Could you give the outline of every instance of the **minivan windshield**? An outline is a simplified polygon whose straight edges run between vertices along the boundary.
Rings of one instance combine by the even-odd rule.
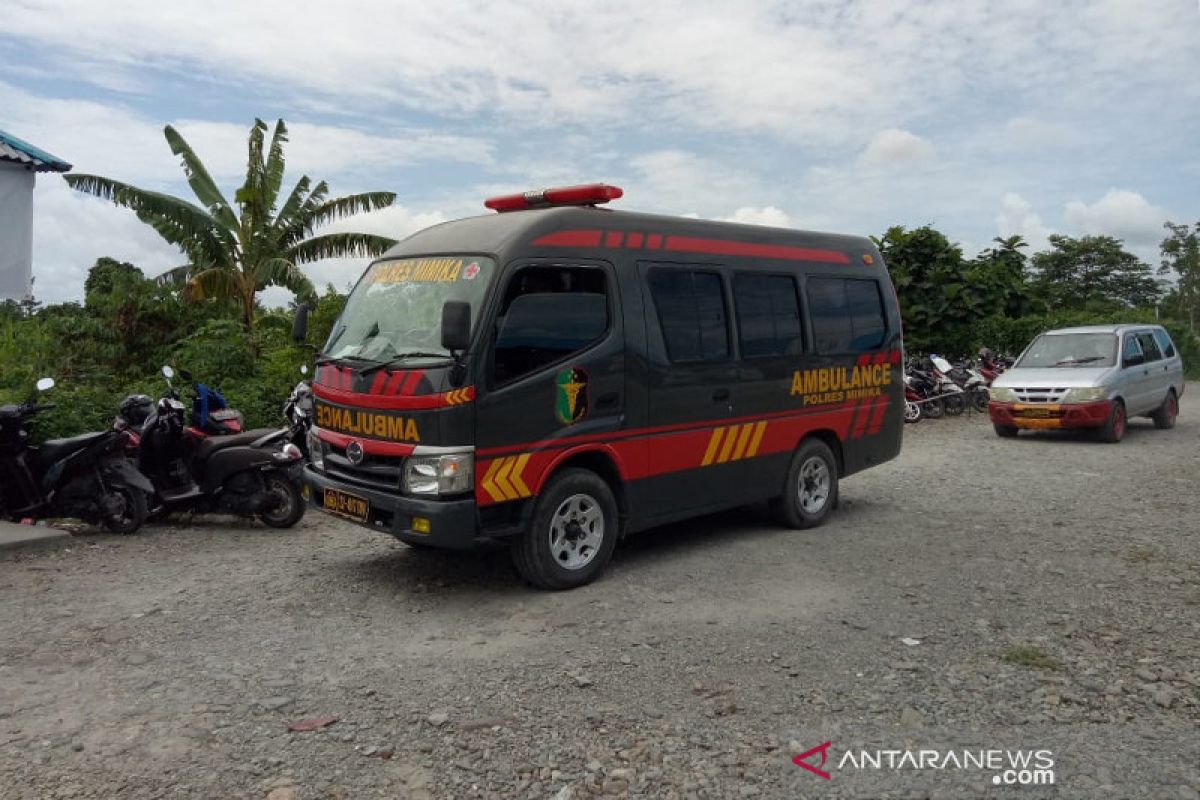
[[[323,349],[324,356],[331,359],[350,358],[380,363],[403,358],[416,361],[446,359],[449,355],[441,345],[441,319],[443,304],[451,300],[469,302],[473,324],[495,270],[494,260],[481,256],[459,255],[382,260],[372,265],[352,292]]]
[[[1015,366],[1021,368],[1084,366],[1101,367],[1116,364],[1117,337],[1111,333],[1064,333],[1060,334],[1041,334],[1029,347]]]

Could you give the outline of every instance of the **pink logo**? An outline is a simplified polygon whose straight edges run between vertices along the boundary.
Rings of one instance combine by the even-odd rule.
[[[472,262],[463,270],[463,278],[467,280],[472,280],[476,278],[481,271],[479,266],[476,262]]]
[[[796,756],[792,760],[794,764],[805,769],[826,780],[831,780],[831,774],[807,762],[807,759],[819,752],[821,757],[820,766],[823,767],[826,763],[828,750],[831,745],[830,740],[822,744]]]

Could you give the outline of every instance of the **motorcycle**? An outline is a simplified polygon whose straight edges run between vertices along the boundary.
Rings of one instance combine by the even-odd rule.
[[[952,379],[953,366],[945,359],[940,356],[932,355],[925,360],[928,362],[927,369],[933,377],[936,383],[936,390],[941,398],[944,411],[949,416],[958,416],[966,410],[968,395],[964,388]]]
[[[77,518],[115,533],[132,534],[140,528],[147,516],[146,493],[154,488],[127,454],[134,441],[122,431],[112,430],[89,433],[69,438],[48,440],[38,446],[30,445],[32,423],[37,414],[53,408],[53,404],[39,404],[36,395],[23,404],[0,406],[0,515],[10,519],[60,517]],[[55,385],[51,377],[37,381],[37,392],[46,392]]]
[[[300,450],[305,460],[309,459],[308,442],[309,432],[313,426],[314,402],[311,386],[306,377],[308,372],[307,365],[301,365],[300,370],[303,377],[295,386],[284,405],[283,414],[288,423],[288,440]]]
[[[907,404],[911,403],[919,408],[921,418],[938,419],[946,412],[942,388],[943,381],[931,366],[913,358],[906,367],[905,379],[906,397],[906,418],[910,412]]]
[[[961,361],[953,365],[943,358],[935,356],[931,358],[939,370],[952,380],[965,394],[967,402],[978,411],[986,411],[989,400],[988,386],[990,382],[974,366],[970,361]]]
[[[187,510],[199,513],[227,513],[245,517],[256,517],[271,527],[285,528],[293,526],[303,517],[305,509],[300,472],[303,457],[299,448],[289,442],[279,445],[279,431],[270,429],[243,431],[241,413],[227,407],[219,391],[194,382],[191,420],[185,420],[187,408],[171,381],[176,372],[166,365],[161,369],[168,389],[143,424],[138,454],[140,467],[154,485],[155,513]],[[192,377],[183,370],[179,376],[190,382]]]

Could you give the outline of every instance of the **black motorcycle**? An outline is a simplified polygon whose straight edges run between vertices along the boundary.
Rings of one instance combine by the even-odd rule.
[[[306,378],[302,378],[294,387],[285,404],[283,414],[288,423],[289,441],[299,449],[306,461],[309,457],[308,438],[313,425],[314,405],[313,393],[310,384]],[[307,376],[307,366],[301,366],[300,371],[303,376]]]
[[[190,425],[186,407],[171,382],[176,372],[167,365],[162,369],[168,388],[142,426],[138,456],[141,469],[154,485],[156,513],[187,510],[199,513],[225,513],[258,518],[271,527],[285,528],[293,526],[304,516],[305,508],[300,471],[303,463],[300,449],[290,443],[279,444],[277,429],[242,431],[240,413],[224,407],[223,397],[207,387],[195,382]],[[192,377],[183,371],[180,376],[190,381]]]
[[[81,519],[115,533],[132,534],[140,528],[147,515],[146,494],[154,488],[128,455],[137,440],[125,432],[114,430],[89,433],[69,438],[48,440],[38,446],[30,445],[30,429],[36,414],[53,408],[53,404],[38,404],[36,395],[24,404],[0,406],[0,515],[9,519],[60,517]],[[44,378],[37,382],[38,392],[53,388],[54,379]]]

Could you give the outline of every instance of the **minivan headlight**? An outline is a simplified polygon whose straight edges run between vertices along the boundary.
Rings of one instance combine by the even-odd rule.
[[[403,488],[407,493],[419,495],[441,495],[460,494],[468,492],[473,488],[473,453],[456,453],[436,456],[417,456],[408,458],[405,463]]]
[[[1106,399],[1107,393],[1107,389],[1100,387],[1079,387],[1069,389],[1064,396],[1062,403],[1082,403],[1093,402]]]
[[[999,402],[1015,402],[1017,398],[1013,389],[1005,387],[991,387],[989,390],[990,399]]]

